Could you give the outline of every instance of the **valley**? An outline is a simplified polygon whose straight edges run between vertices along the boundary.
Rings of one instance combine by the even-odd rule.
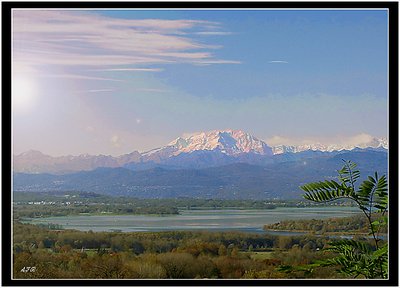
[[[186,138],[178,138],[166,146],[143,153],[135,152],[117,157],[88,155],[53,157],[32,151],[14,157],[13,188],[14,274],[18,278],[81,278],[156,279],[171,278],[246,279],[337,278],[344,279],[348,276],[315,263],[328,260],[336,255],[327,251],[333,241],[360,241],[369,247],[375,244],[368,232],[369,226],[358,205],[345,197],[334,201],[311,201],[304,199],[304,184],[317,181],[331,181],[338,179],[338,167],[355,162],[362,182],[370,175],[386,175],[388,171],[388,144],[376,139],[368,145],[343,149],[318,145],[297,147],[272,147],[250,135],[238,130],[199,132]],[[383,221],[374,214],[372,219],[378,219],[381,231],[374,239],[386,246],[388,230]],[[26,270],[27,260],[36,272],[29,274]],[[51,264],[51,268],[43,266],[41,260]]]

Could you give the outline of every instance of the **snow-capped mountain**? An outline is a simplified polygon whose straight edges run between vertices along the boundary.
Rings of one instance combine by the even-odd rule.
[[[189,153],[201,150],[218,150],[223,153],[231,156],[246,153],[253,153],[263,155],[272,155],[272,149],[267,144],[253,136],[240,130],[213,130],[215,131],[197,133],[185,138],[179,137],[167,145],[176,148],[176,151],[173,153],[175,156],[181,153]]]
[[[388,144],[387,139],[376,139],[352,146],[328,145],[316,144],[310,145],[270,147],[264,142],[249,134],[239,130],[216,130],[197,133],[187,136],[179,137],[165,146],[144,153],[134,152],[116,157],[108,155],[88,155],[52,157],[37,151],[29,151],[13,157],[13,191],[88,191],[102,194],[131,196],[145,198],[174,198],[179,197],[242,199],[299,198],[302,192],[298,187],[305,183],[319,180],[323,177],[330,179],[337,176],[335,170],[343,164],[342,159],[350,160],[358,164],[362,175],[370,175],[376,171],[387,174]]]
[[[295,146],[281,145],[273,146],[272,149],[274,155],[278,154],[289,153],[296,153],[309,150],[314,151],[330,152],[337,151],[348,150],[352,150],[358,148],[362,149],[371,148],[375,148],[375,149],[379,148],[388,149],[388,142],[386,138],[373,138],[371,141],[354,145],[340,145],[336,144],[326,145],[318,143],[314,144],[310,144],[300,145]]]
[[[88,155],[51,157],[38,151],[29,151],[13,157],[13,171],[29,173],[49,173],[60,174],[84,170],[88,171],[101,167],[125,167],[135,170],[143,170],[157,167],[180,168],[200,168],[215,167],[235,163],[245,163],[259,165],[266,165],[274,162],[276,157],[282,160],[280,156],[296,157],[303,157],[300,152],[307,151],[316,151],[329,152],[347,150],[371,148],[376,149],[388,149],[388,141],[383,138],[379,139],[375,138],[368,142],[350,146],[314,144],[291,146],[282,145],[271,147],[261,140],[241,130],[229,130],[217,130],[195,133],[188,136],[179,137],[163,147],[157,148],[144,153],[134,152],[116,157],[108,155]],[[287,155],[278,155],[288,153]]]
[[[139,167],[148,166],[141,163],[153,162],[159,164],[164,164],[171,167],[182,167],[191,168],[210,167],[232,163],[242,162],[249,163],[261,157],[269,157],[273,156],[272,149],[264,142],[251,135],[240,130],[232,130],[217,130],[195,133],[185,137],[178,137],[166,146],[143,153],[140,164],[133,163],[126,166],[132,169],[136,169]]]

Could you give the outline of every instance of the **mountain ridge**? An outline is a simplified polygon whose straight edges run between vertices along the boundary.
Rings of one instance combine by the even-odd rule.
[[[293,153],[331,152],[356,149],[357,148],[364,149],[368,148],[375,149],[388,149],[388,143],[386,139],[373,138],[370,142],[357,146],[324,145],[320,144],[301,145],[295,146],[279,145],[270,147],[267,143],[241,130],[226,129],[195,133],[185,137],[178,137],[165,146],[141,153],[137,151],[115,157],[110,155],[95,155],[83,154],[76,156],[72,155],[53,157],[36,150],[29,150],[13,157],[13,172],[36,173],[45,173],[64,174],[79,171],[89,171],[101,167],[127,167],[133,170],[142,170],[157,166],[163,166],[173,168],[202,168],[218,166],[235,163],[244,163],[262,165],[269,164],[275,161],[273,157],[281,154],[285,158],[290,158]]]
[[[82,191],[117,196],[128,196],[142,198],[164,198],[187,197],[215,199],[280,199],[299,198],[302,193],[299,186],[309,182],[319,181],[325,179],[333,179],[337,177],[337,169],[343,165],[343,159],[354,161],[361,173],[361,179],[378,171],[379,175],[387,173],[388,153],[370,150],[362,150],[358,151],[346,151],[338,153],[326,152],[312,158],[308,153],[303,153],[304,157],[285,161],[279,161],[266,165],[258,165],[243,163],[232,163],[222,166],[197,169],[190,168],[173,170],[157,167],[150,168],[146,170],[136,171],[122,167],[114,168],[98,168],[94,170],[77,172],[62,175],[13,173],[14,191],[44,192],[49,191]],[[274,155],[280,157],[283,155]]]

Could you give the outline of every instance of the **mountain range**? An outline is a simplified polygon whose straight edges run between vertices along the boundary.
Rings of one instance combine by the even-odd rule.
[[[376,140],[371,147],[355,148],[349,150],[339,149],[330,151],[326,146],[270,147],[264,142],[242,131],[236,130],[223,130],[198,133],[185,137],[180,137],[163,147],[143,153],[135,152],[117,157],[84,155],[76,156],[51,157],[36,151],[27,152],[14,157],[13,190],[18,191],[42,192],[47,191],[74,191],[93,192],[115,196],[120,195],[144,198],[171,198],[180,197],[234,199],[278,199],[299,198],[302,193],[298,186],[309,182],[336,178],[338,169],[343,165],[343,159],[354,161],[364,178],[376,171],[380,174],[387,174],[388,164],[387,142]]]
[[[106,167],[112,168],[125,167],[134,170],[146,170],[151,168],[160,167],[171,169],[188,168],[199,169],[237,163],[244,163],[260,165],[270,164],[286,158],[298,158],[298,155],[290,155],[290,154],[308,151],[318,153],[308,153],[315,156],[319,153],[358,149],[375,149],[383,151],[389,147],[386,139],[374,139],[368,143],[355,146],[325,145],[320,144],[289,146],[282,145],[270,147],[269,145],[253,136],[240,130],[214,130],[214,131],[195,133],[186,137],[179,137],[165,146],[142,153],[136,151],[116,157],[108,155],[87,155],[53,157],[34,150],[28,151],[13,157],[13,171],[25,173],[42,173],[65,174],[80,171],[89,171],[97,168]],[[272,157],[281,154],[286,154],[281,157]]]

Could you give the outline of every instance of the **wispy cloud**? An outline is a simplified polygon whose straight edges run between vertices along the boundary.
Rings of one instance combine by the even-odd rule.
[[[369,143],[374,140],[374,137],[372,135],[365,133],[361,133],[356,135],[342,139],[342,142],[344,142],[350,145],[358,146],[364,144]]]
[[[114,89],[94,89],[86,91],[90,93],[106,92],[112,92],[116,90]]]
[[[198,41],[189,32],[193,29],[201,29],[205,30],[196,35],[221,35],[228,32],[206,31],[213,30],[220,24],[208,21],[186,20],[140,19],[123,19],[108,17],[82,11],[42,10],[13,10],[13,60],[30,66],[45,65],[82,66],[102,67],[106,66],[137,65],[142,66],[167,63],[218,64],[236,63],[236,61],[215,58],[209,51],[221,47]],[[159,72],[158,68],[132,68],[125,70],[118,68],[108,71],[136,71]]]
[[[41,74],[40,77],[49,78],[56,78],[69,79],[92,80],[103,81],[107,81],[124,82],[123,80],[110,78],[96,77],[82,75],[72,74]]]
[[[204,65],[221,64],[242,64],[242,62],[241,61],[227,60],[207,60],[209,61],[204,60],[202,61],[198,61],[193,63],[196,65]]]
[[[233,33],[231,32],[226,32],[210,31],[201,31],[203,32],[198,32],[194,33],[197,35],[212,36],[219,36],[230,35]]]
[[[289,62],[288,61],[280,60],[274,60],[267,62],[272,64],[274,63],[279,64],[288,64]]]
[[[165,70],[161,68],[112,68],[110,69],[93,69],[89,71],[111,71],[109,72],[115,71],[119,71],[124,72],[128,71],[137,72],[161,72]]]

